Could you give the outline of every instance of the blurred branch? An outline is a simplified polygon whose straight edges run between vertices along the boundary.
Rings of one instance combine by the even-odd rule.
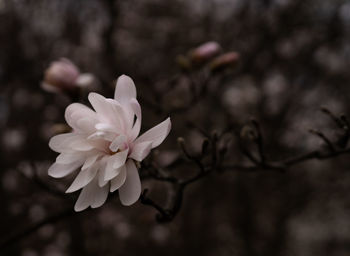
[[[172,200],[171,207],[164,208],[150,198],[147,194],[148,190],[144,190],[139,201],[143,204],[152,207],[157,211],[156,220],[162,223],[172,221],[176,216],[181,208],[183,197],[186,187],[197,182],[212,172],[235,171],[253,172],[260,171],[271,171],[284,172],[293,166],[299,164],[312,160],[321,160],[328,159],[350,153],[350,147],[344,149],[335,147],[334,143],[327,138],[323,133],[313,130],[312,132],[321,138],[327,144],[328,149],[323,148],[302,154],[298,156],[294,156],[278,161],[271,161],[266,159],[263,144],[263,136],[258,122],[252,119],[251,123],[253,130],[247,129],[243,132],[248,134],[250,139],[256,144],[260,160],[257,160],[253,155],[243,144],[241,140],[238,140],[242,154],[252,161],[252,165],[228,164],[224,164],[225,154],[221,153],[227,149],[218,147],[219,138],[223,138],[215,132],[209,137],[203,140],[201,153],[198,155],[191,154],[186,147],[184,138],[179,138],[178,142],[183,155],[189,162],[196,167],[196,173],[193,177],[184,180],[178,179],[174,177],[162,176],[155,166],[150,165],[146,168],[154,170],[146,177],[160,181],[167,182],[173,185],[175,195]],[[219,162],[217,155],[222,155]],[[202,161],[207,157],[206,164]],[[237,135],[241,139],[242,134]],[[339,128],[343,129],[343,125]]]
[[[4,249],[9,246],[18,242],[22,239],[37,231],[37,230],[46,225],[49,224],[55,223],[61,220],[74,214],[74,210],[70,207],[71,208],[66,209],[43,220],[35,224],[30,226],[25,229],[11,235],[4,239],[0,242],[0,251]]]

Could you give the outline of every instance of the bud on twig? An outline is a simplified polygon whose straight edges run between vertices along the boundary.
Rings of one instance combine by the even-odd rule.
[[[69,60],[65,58],[60,59],[60,60],[52,62],[45,72],[44,79],[42,83],[42,88],[47,91],[56,93],[61,92],[72,92],[76,91],[80,88],[89,86],[93,83],[94,79],[93,75],[86,73],[80,73],[78,67]]]
[[[182,145],[184,142],[184,138],[183,137],[179,137],[178,136],[177,141],[179,144],[180,145]]]
[[[220,46],[217,42],[211,41],[209,42],[207,42],[201,45],[189,52],[189,57],[193,63],[200,64],[210,59],[216,55],[221,51],[221,47]]]
[[[223,54],[214,59],[210,64],[210,68],[212,72],[214,72],[222,70],[228,68],[232,68],[236,66],[239,60],[239,54],[235,52],[230,52]]]

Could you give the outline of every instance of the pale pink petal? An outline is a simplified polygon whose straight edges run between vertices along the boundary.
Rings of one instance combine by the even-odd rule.
[[[118,79],[116,85],[115,93],[114,97],[119,103],[123,105],[126,103],[128,103],[131,98],[136,98],[136,89],[135,85],[133,81],[130,77],[125,75],[121,75]]]
[[[92,149],[93,149],[93,145],[92,145],[88,142],[83,134],[79,133],[65,133],[67,134],[63,134],[57,135],[52,138],[51,139],[49,143],[49,147],[53,150],[57,152],[64,153],[71,153],[75,151],[88,151]]]
[[[104,180],[104,179],[106,171],[107,162],[110,157],[109,156],[105,156],[100,160],[99,165],[100,163],[100,168],[98,174],[98,183],[99,187],[102,187],[106,185],[109,182]]]
[[[84,170],[85,170],[91,167],[97,160],[101,155],[99,154],[94,154],[92,155],[87,157],[84,163],[84,164],[81,169]]]
[[[115,169],[111,169],[114,171],[107,172],[107,168],[106,170],[104,178],[105,181],[109,181],[113,179],[114,178],[119,175],[123,168],[124,168],[125,164],[120,167]]]
[[[106,101],[108,102],[114,113],[115,118],[117,118],[119,126],[117,127],[124,131],[126,127],[125,125],[128,121],[130,117],[129,117],[127,112],[125,111],[123,106],[117,101],[116,100],[107,98]]]
[[[124,183],[119,189],[119,195],[121,203],[126,206],[132,205],[134,203],[139,199],[141,192],[141,183],[138,171],[133,160],[128,160],[126,164],[126,168],[127,172],[126,179]]]
[[[106,185],[109,181],[104,179],[106,172],[106,168],[102,169],[98,172],[98,183],[99,187],[102,187]]]
[[[111,143],[109,147],[109,148],[112,152],[116,152],[119,150],[117,149],[123,148],[124,143],[128,140],[127,139],[125,135],[120,135],[114,139]]]
[[[116,136],[116,134],[112,132],[96,131],[98,132],[96,132],[92,134],[88,137],[87,136],[87,140],[95,141],[96,140],[100,140],[113,141]]]
[[[56,162],[60,164],[68,164],[79,161],[83,158],[85,158],[85,154],[81,152],[76,152],[78,153],[63,153],[59,154],[57,158],[56,157]]]
[[[82,151],[88,151],[93,149],[94,148],[92,144],[90,143],[89,142],[89,141],[85,139],[80,139],[82,140],[77,140],[70,143],[69,144],[69,148],[70,146],[73,150]]]
[[[81,119],[82,118],[88,118],[91,120],[97,120],[96,117],[96,113],[85,105],[78,103],[73,103],[66,108],[65,114],[65,118],[69,126],[76,130],[80,131],[81,127],[77,126],[77,121]]]
[[[96,164],[85,170],[80,171],[79,173],[71,185],[67,190],[66,193],[70,193],[78,190],[82,188],[88,184],[93,180],[96,175],[100,165]]]
[[[128,149],[127,149],[123,151],[122,151],[118,153],[117,153],[110,158],[112,158],[113,168],[118,168],[125,164],[126,159],[128,154]]]
[[[110,188],[110,192],[113,192],[121,187],[124,183],[126,179],[126,164],[119,168],[121,168],[120,173],[114,178],[110,181],[111,183]]]
[[[99,186],[99,190],[95,194],[94,202],[91,204],[91,208],[97,208],[103,205],[107,199],[109,191],[109,189],[110,185],[108,184],[104,185],[106,186],[100,187]]]
[[[90,140],[90,142],[94,147],[97,151],[103,152],[106,153],[110,153],[107,150],[110,143],[109,141],[100,139],[96,139],[94,140]]]
[[[132,149],[132,152],[129,156],[129,158],[131,158],[137,161],[141,161],[149,154],[152,147],[152,142],[148,141],[144,142],[143,142],[135,144]]]
[[[105,100],[105,96],[104,98],[102,95],[92,92],[88,94],[88,97],[89,101],[96,112],[96,113],[104,115],[105,112],[108,112],[108,107]]]
[[[134,113],[130,105],[130,100],[134,98],[136,98],[136,88],[134,83],[132,79],[125,75],[123,75],[118,78],[116,85],[115,94],[115,100],[121,104],[124,112],[125,120],[124,127],[125,131],[129,131],[132,127],[134,119]]]
[[[128,152],[128,150],[124,150],[124,151],[118,153],[112,156],[108,159],[107,164],[105,170],[105,175],[104,180],[107,181],[112,179],[118,175],[120,170],[119,168],[124,165],[127,158]]]
[[[104,139],[111,141],[115,139],[115,137],[122,131],[119,129],[114,125],[106,123],[98,123],[94,126],[97,131],[98,132],[94,134],[96,134]],[[91,138],[91,137],[92,136],[88,137]]]
[[[77,212],[84,210],[90,206],[94,201],[95,195],[99,191],[97,190],[101,189],[92,182],[83,188],[74,207],[74,210]]]
[[[95,125],[97,121],[98,120],[87,118],[81,118],[76,121],[76,125],[78,129],[86,132],[87,133],[91,133],[95,131]],[[75,118],[75,114],[74,115],[73,113],[72,118]],[[76,115],[78,115],[77,113]]]
[[[97,181],[95,177],[88,185],[83,188],[75,205],[74,210],[78,212],[83,210],[89,207],[95,208],[99,207],[104,204],[107,198],[108,194],[109,186],[108,184],[102,188],[98,186]]]
[[[169,133],[171,128],[171,123],[170,118],[167,118],[166,120],[154,127],[149,130],[136,139],[134,143],[135,145],[139,143],[147,141],[151,141],[152,143],[152,148],[154,148],[158,146],[162,143]]]
[[[68,164],[63,164],[55,163],[52,165],[51,166],[48,171],[48,175],[55,178],[60,178],[64,177],[68,175],[74,171],[79,167],[82,165],[82,161],[77,161],[79,162],[75,162]]]
[[[96,129],[102,131],[110,132],[114,132],[116,131],[115,126],[112,125],[107,123],[97,123],[95,126]]]
[[[88,97],[91,104],[100,118],[102,122],[108,124],[112,127],[113,131],[117,132],[122,129],[122,125],[120,117],[121,114],[118,108],[117,108],[112,104],[106,98],[99,94],[95,93],[90,93]]]
[[[142,117],[141,112],[141,108],[138,102],[135,98],[134,98],[130,100],[130,106],[136,116],[136,121],[132,128],[132,129],[130,132],[130,140],[133,141],[138,135],[140,131],[141,125],[141,119]]]
[[[66,148],[66,144],[74,138],[76,138],[76,134],[70,133],[63,133],[65,134],[60,134],[55,136],[50,139],[49,143],[49,147],[54,151],[59,153],[63,151],[64,148]]]

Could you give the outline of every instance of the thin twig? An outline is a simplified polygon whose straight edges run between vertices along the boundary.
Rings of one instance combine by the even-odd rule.
[[[328,139],[326,135],[325,136],[322,132],[312,129],[310,129],[309,132],[317,136],[322,139],[331,151],[335,151],[335,148],[332,142]]]

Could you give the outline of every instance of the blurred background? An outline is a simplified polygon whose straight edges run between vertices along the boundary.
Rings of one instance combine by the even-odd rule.
[[[181,210],[172,222],[160,225],[154,220],[155,210],[139,203],[129,207],[122,206],[115,193],[109,196],[109,202],[100,208],[75,214],[59,214],[64,209],[71,209],[78,194],[64,195],[55,192],[65,190],[73,177],[58,181],[47,176],[47,170],[57,155],[48,148],[48,139],[64,129],[64,108],[73,101],[86,102],[88,92],[94,90],[112,98],[115,79],[122,74],[130,75],[136,83],[143,114],[142,130],[146,130],[171,115],[173,129],[163,145],[152,156],[164,167],[180,153],[176,141],[181,135],[192,152],[199,152],[203,137],[197,130],[188,126],[188,120],[209,133],[214,130],[223,131],[228,127],[239,131],[253,116],[259,121],[264,137],[266,157],[275,161],[323,147],[322,140],[308,132],[310,128],[321,130],[331,138],[337,137],[338,129],[331,119],[318,110],[323,105],[336,114],[350,115],[350,0],[170,0],[117,1],[109,0],[0,0],[0,199],[1,203],[0,240],[4,240],[44,220],[48,220],[46,225],[26,234],[6,247],[1,247],[0,255],[39,256],[84,255],[235,255],[239,256],[268,255],[298,256],[311,255],[350,256],[350,158],[346,155],[322,161],[313,160],[294,166],[284,173],[268,172],[228,172],[208,176],[187,189]],[[70,59],[82,73],[91,73],[95,80],[78,93],[74,90],[51,93],[41,87],[50,63],[63,57]],[[165,205],[171,189],[160,182],[146,181],[142,185],[150,189],[150,195]],[[195,48],[208,41],[218,42],[217,56],[227,53],[234,55],[214,61]],[[231,139],[227,162],[238,163],[247,161],[237,147],[235,139]],[[179,175],[190,175],[194,169],[190,165],[182,166]],[[193,98],[193,90],[201,93]],[[201,92],[204,82],[207,90]]]

